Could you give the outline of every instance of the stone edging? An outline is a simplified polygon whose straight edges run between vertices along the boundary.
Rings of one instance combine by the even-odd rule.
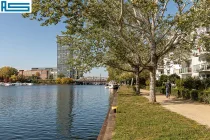
[[[117,104],[117,93],[119,89],[114,93],[112,100],[111,98],[111,103],[109,109],[105,120],[103,124],[99,134],[97,140],[110,140],[112,137],[112,133],[114,129],[115,125],[115,121],[116,115],[112,109],[112,106],[116,106]]]

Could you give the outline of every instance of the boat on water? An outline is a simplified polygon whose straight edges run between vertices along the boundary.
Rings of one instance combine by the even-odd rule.
[[[5,87],[12,86],[31,86],[35,84],[31,83],[0,83],[0,86],[7,86]]]
[[[109,88],[109,84],[107,84],[106,83],[105,88]]]
[[[32,83],[27,83],[27,85],[32,86],[34,84]]]
[[[113,81],[111,81],[107,84],[106,84],[105,88],[112,89],[118,89],[119,85],[115,82]]]
[[[4,86],[14,86],[14,84],[10,83],[5,83]]]

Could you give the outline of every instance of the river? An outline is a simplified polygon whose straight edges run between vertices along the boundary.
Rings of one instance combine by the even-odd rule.
[[[50,140],[54,139],[59,140],[82,139],[96,139],[99,133],[106,116],[109,106],[110,94],[112,94],[109,89],[105,89],[104,86],[95,85],[57,85],[49,86],[22,86],[0,87],[0,139],[5,140],[17,139],[36,140]]]

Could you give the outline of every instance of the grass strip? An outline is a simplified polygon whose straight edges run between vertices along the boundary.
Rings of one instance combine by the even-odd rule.
[[[200,125],[194,121],[187,118],[176,113],[170,111],[164,108],[159,104],[153,104],[149,103],[145,97],[139,96],[135,96],[132,88],[128,88],[124,86],[119,89],[118,96],[118,106],[116,118],[116,124],[113,139],[116,140],[143,140],[141,139],[148,140],[210,140],[210,130],[205,126]]]

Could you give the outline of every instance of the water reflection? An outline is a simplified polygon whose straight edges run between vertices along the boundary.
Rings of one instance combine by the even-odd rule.
[[[109,94],[109,90],[104,88],[104,86],[73,86],[65,85],[63,86],[31,86],[9,87],[0,87],[0,140],[15,139],[34,139],[55,140],[60,139],[64,140],[75,139],[96,139],[105,118],[109,105],[109,97],[113,93]]]
[[[72,127],[72,123],[74,115],[72,113],[73,106],[74,100],[73,87],[71,86],[58,86],[57,91],[57,130],[59,135],[65,138],[69,138],[71,134],[69,133],[71,132],[70,129]],[[60,140],[59,136],[58,137]]]

